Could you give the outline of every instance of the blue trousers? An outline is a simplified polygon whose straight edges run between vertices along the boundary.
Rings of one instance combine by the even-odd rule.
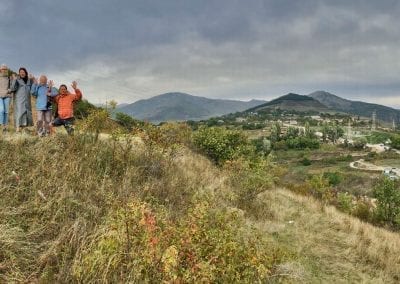
[[[0,98],[0,125],[8,125],[8,117],[10,102],[10,97],[6,97],[4,98]]]

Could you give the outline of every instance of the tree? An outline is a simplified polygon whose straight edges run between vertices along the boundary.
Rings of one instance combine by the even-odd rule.
[[[126,114],[121,112],[117,112],[115,115],[115,118],[116,122],[125,128],[129,131],[130,131],[134,128],[133,127],[140,125],[140,122],[132,117]]]
[[[307,121],[305,124],[305,134],[304,132],[305,137],[310,138],[315,138],[315,134],[314,133],[311,129],[310,127],[310,123]]]
[[[251,146],[247,138],[243,132],[232,130],[228,130],[224,128],[220,127],[200,127],[198,131],[194,133],[193,138],[194,145],[208,156],[218,164],[221,165],[226,161],[246,153],[251,152]]]
[[[387,177],[383,177],[378,183],[375,187],[373,191],[374,196],[377,198],[377,203],[376,214],[379,219],[383,221],[388,222],[392,225],[400,226],[400,193],[399,182],[392,180]]]
[[[272,126],[271,128],[271,132],[270,139],[272,143],[279,141],[281,137],[281,127],[279,123],[280,122],[275,122]]]
[[[393,148],[400,149],[400,135],[394,135],[390,138],[391,142],[391,145]]]
[[[83,99],[81,100],[75,104],[74,109],[75,117],[80,119],[88,117],[90,113],[98,108],[92,104],[87,100],[85,99]]]
[[[362,138],[358,138],[353,141],[353,146],[355,149],[359,149],[360,150],[364,148],[367,143],[367,139],[364,137],[360,137]]]
[[[289,127],[287,131],[287,133],[285,137],[285,139],[292,139],[298,137],[300,134],[299,128],[291,127]]]

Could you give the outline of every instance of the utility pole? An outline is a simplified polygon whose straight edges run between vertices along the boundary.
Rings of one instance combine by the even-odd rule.
[[[371,131],[376,131],[376,111],[373,111],[372,118],[372,124]]]
[[[347,132],[347,139],[348,141],[352,140],[352,133],[351,122],[349,119],[348,123]]]

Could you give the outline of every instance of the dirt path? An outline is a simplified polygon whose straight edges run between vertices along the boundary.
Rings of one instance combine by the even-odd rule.
[[[350,167],[354,169],[369,171],[371,171],[382,172],[386,167],[382,166],[378,166],[371,163],[365,162],[364,159],[361,159],[350,163]]]

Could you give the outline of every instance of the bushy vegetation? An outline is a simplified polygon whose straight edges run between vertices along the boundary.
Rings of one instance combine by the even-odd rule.
[[[218,164],[222,165],[225,161],[234,159],[242,155],[248,154],[253,151],[252,147],[243,132],[234,130],[230,130],[220,127],[202,127],[194,133],[193,138],[193,142],[195,146],[202,152],[209,157]]]
[[[271,237],[248,225],[241,209],[234,207],[242,200],[254,199],[256,194],[270,187],[272,180],[270,175],[264,176],[265,166],[253,173],[254,166],[239,163],[235,172],[242,175],[233,191],[229,186],[237,183],[229,178],[224,182],[219,183],[221,172],[204,158],[190,152],[182,143],[187,137],[187,129],[177,123],[156,128],[142,129],[143,142],[125,141],[118,142],[86,139],[86,135],[68,137],[60,135],[44,139],[32,139],[9,142],[1,140],[0,154],[6,156],[13,161],[13,166],[2,162],[0,169],[3,173],[0,177],[0,228],[0,282],[230,282],[266,282],[273,274],[278,264],[292,258],[295,254],[273,243]],[[88,120],[83,123],[89,129],[96,129],[97,125]],[[55,168],[48,168],[52,162]]]
[[[376,216],[378,221],[387,222],[394,227],[400,227],[400,187],[398,181],[390,180],[389,178],[383,177],[377,184],[374,189],[373,193],[377,200]]]

